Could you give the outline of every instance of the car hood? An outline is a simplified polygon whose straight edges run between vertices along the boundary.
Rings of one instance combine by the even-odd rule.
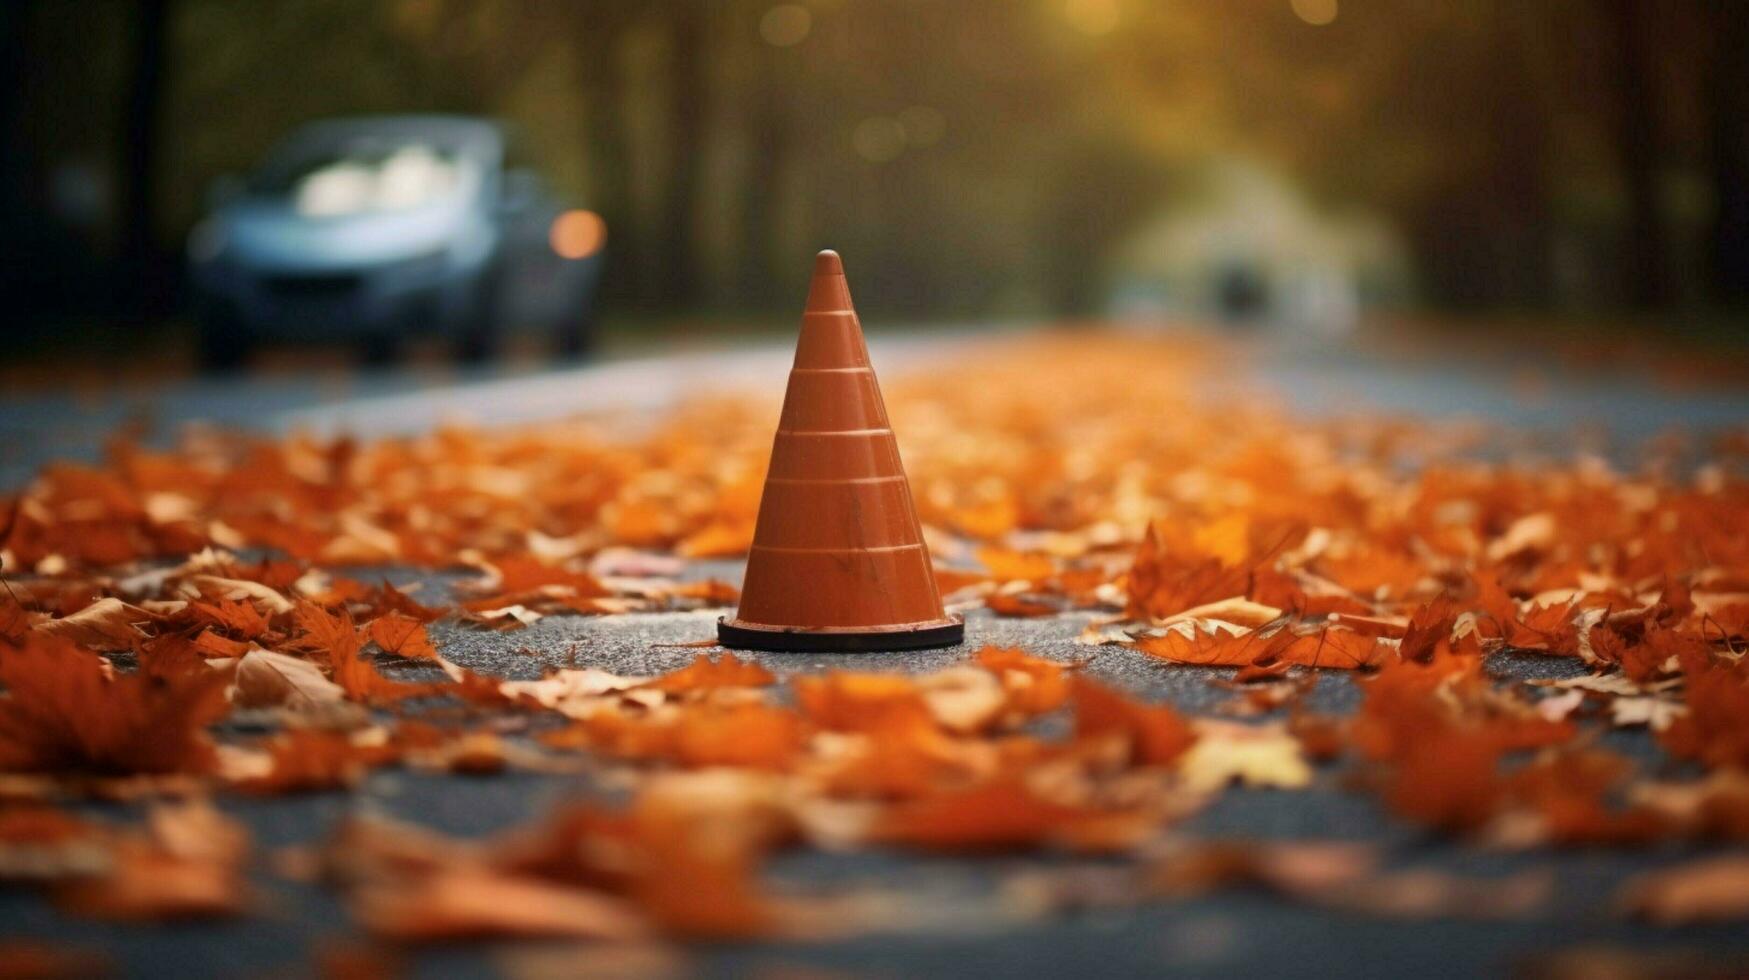
[[[393,263],[447,249],[480,231],[466,200],[439,201],[417,208],[333,217],[312,217],[296,213],[288,202],[257,200],[238,202],[217,216],[232,262],[265,271],[332,271]]]

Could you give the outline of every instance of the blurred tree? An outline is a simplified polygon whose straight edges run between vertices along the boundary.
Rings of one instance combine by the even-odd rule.
[[[1705,20],[1712,42],[1706,94],[1714,214],[1708,237],[1713,292],[1726,302],[1749,303],[1749,17],[1741,5],[1723,0],[1705,4]]]
[[[1281,173],[1331,208],[1376,217],[1411,245],[1427,300],[1443,305],[1538,307],[1630,301],[1663,305],[1703,293],[1749,301],[1749,115],[1743,17],[1729,0],[1595,0],[1558,4],[1463,0],[1408,4],[1358,0],[1255,0],[1162,4],[1133,0],[272,0],[91,0],[89,6],[17,2],[5,10],[27,27],[7,49],[30,83],[7,103],[33,143],[8,142],[3,166],[34,170],[12,181],[33,186],[67,161],[96,157],[120,180],[110,237],[130,268],[179,239],[201,210],[203,189],[218,174],[247,167],[296,124],[337,113],[442,111],[494,115],[516,124],[540,169],[568,196],[603,213],[611,230],[606,295],[623,310],[788,309],[803,284],[809,251],[830,245],[845,251],[869,300],[905,316],[1097,310],[1105,301],[1101,270],[1142,219],[1190,204],[1195,185],[1176,176],[1241,160]],[[84,120],[99,115],[87,90],[103,85],[123,111],[90,130],[50,124],[70,97]],[[133,54],[101,55],[115,40],[86,22],[126,11]]]
[[[122,143],[117,159],[120,165],[121,265],[125,308],[141,316],[159,316],[169,309],[174,296],[173,281],[178,272],[172,264],[174,253],[165,247],[158,231],[161,200],[159,185],[168,52],[167,34],[174,7],[170,0],[135,0],[132,11],[133,51],[125,95],[120,104]]]
[[[1616,140],[1627,199],[1623,279],[1629,286],[1629,300],[1640,308],[1656,308],[1668,302],[1671,292],[1667,271],[1668,253],[1665,222],[1660,203],[1660,137],[1652,46],[1658,44],[1658,19],[1645,0],[1601,0],[1600,11],[1613,31],[1617,112]]]

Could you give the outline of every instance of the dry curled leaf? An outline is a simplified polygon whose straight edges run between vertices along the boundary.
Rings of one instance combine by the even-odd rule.
[[[168,676],[115,675],[99,657],[60,638],[27,638],[23,646],[0,650],[0,679],[8,693],[0,703],[0,771],[117,775],[209,771],[213,762],[212,745],[204,729],[226,713],[227,675],[201,667]]]
[[[137,624],[150,623],[156,618],[150,612],[114,597],[105,597],[67,616],[37,622],[32,628],[42,634],[59,637],[93,650],[129,650],[145,635]]]
[[[269,651],[257,649],[245,654],[237,663],[233,676],[235,688],[233,700],[240,707],[287,707],[295,709],[307,709],[344,700],[347,692],[341,687],[328,679],[317,665],[307,660]]]

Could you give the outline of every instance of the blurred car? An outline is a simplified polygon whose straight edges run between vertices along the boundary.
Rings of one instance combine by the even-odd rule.
[[[359,345],[370,360],[387,360],[409,334],[436,334],[452,338],[461,358],[474,361],[493,354],[506,327],[536,326],[555,333],[561,351],[580,354],[591,345],[594,295],[607,231],[599,215],[562,206],[535,172],[507,164],[507,133],[494,122],[463,117],[410,116],[324,120],[295,131],[247,178],[217,185],[208,214],[189,235],[188,254],[198,303],[202,362],[209,367],[233,366],[262,341],[350,342]]]

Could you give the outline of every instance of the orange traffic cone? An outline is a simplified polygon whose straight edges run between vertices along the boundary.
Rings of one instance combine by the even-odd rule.
[[[838,255],[828,249],[817,257],[736,618],[719,622],[719,641],[728,648],[781,651],[882,651],[948,646],[963,641],[963,621],[944,612],[908,485]]]

